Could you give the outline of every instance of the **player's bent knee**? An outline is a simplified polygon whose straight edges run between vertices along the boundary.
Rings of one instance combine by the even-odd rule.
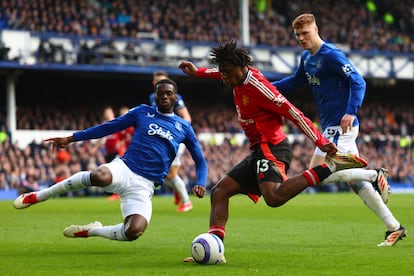
[[[126,233],[126,238],[127,236],[128,241],[133,241],[139,238],[143,233],[144,232],[135,233],[136,232],[132,233]]]
[[[281,196],[276,193],[266,193],[266,192],[262,194],[262,195],[266,204],[270,207],[278,207],[283,205],[289,200]]]
[[[270,182],[265,182],[261,184],[261,188],[262,196],[263,197],[266,204],[270,207],[278,207],[284,205],[289,199],[288,197],[281,195],[281,192],[277,190],[279,189],[281,184],[280,183]]]
[[[109,185],[112,181],[112,175],[110,171],[107,167],[103,166],[102,166],[97,169],[93,170],[90,175],[92,185],[96,186],[100,186],[103,187]]]
[[[125,234],[128,240],[131,241],[138,239],[143,233],[144,233],[145,229],[144,227],[131,227],[131,226],[125,229]]]
[[[288,201],[278,197],[274,197],[270,199],[265,197],[264,200],[269,207],[272,207],[275,208],[283,205]]]
[[[141,215],[136,214],[134,215],[128,216],[125,220],[124,224],[125,230],[125,235],[129,241],[132,241],[137,239],[143,234],[147,227],[148,223],[146,219]]]

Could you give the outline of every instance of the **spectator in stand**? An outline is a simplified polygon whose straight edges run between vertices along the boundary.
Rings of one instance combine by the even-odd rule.
[[[124,50],[124,54],[123,55],[126,60],[130,62],[135,62],[137,61],[139,56],[137,52],[135,50],[135,44],[131,41],[129,41],[126,46]]]
[[[11,29],[47,32],[72,35],[82,35],[114,37],[118,36],[136,38],[137,32],[154,33],[162,39],[200,42],[223,41],[233,38],[241,39],[239,5],[239,0],[214,1],[208,0],[193,1],[189,0],[175,1],[163,1],[159,0],[149,1],[138,0],[132,1],[80,1],[70,2],[33,0],[22,8],[20,1],[2,1],[0,7],[3,24]],[[294,37],[291,35],[289,23],[298,13],[306,12],[311,9],[321,17],[321,29],[327,41],[343,45],[348,49],[375,53],[379,51],[413,53],[414,47],[412,28],[413,6],[412,2],[405,0],[405,4],[396,5],[394,0],[377,1],[378,12],[373,13],[368,10],[363,1],[325,1],[322,6],[317,0],[304,1],[293,0],[289,1],[268,1],[266,12],[258,11],[253,1],[249,1],[250,35],[250,45],[265,45],[277,47],[297,47]],[[384,21],[385,10],[399,20]],[[223,10],[228,11],[224,17]]]

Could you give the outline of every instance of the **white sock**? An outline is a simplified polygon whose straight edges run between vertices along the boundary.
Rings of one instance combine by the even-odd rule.
[[[338,171],[333,173],[327,178],[323,180],[319,185],[323,185],[335,183],[348,183],[354,181],[364,181],[373,182],[377,178],[377,174],[378,174],[376,170],[370,170],[358,168],[353,168],[355,169],[349,169]]]
[[[93,228],[88,231],[89,236],[98,236],[109,239],[113,240],[124,241],[128,241],[128,240],[125,234],[124,224],[120,222],[120,224],[108,226],[97,227]]]
[[[383,201],[381,197],[377,191],[373,187],[371,183],[363,181],[365,182],[361,182],[350,184],[353,189],[354,189],[365,204],[367,206],[383,221],[386,226],[388,231],[394,231],[400,227],[400,223],[396,219],[388,208]]]
[[[166,178],[164,180],[164,184],[168,186],[169,186],[169,187],[174,189],[175,188],[173,183],[172,180],[170,180]]]
[[[186,204],[191,202],[186,188],[186,185],[182,178],[178,175],[171,180],[171,181],[173,184],[175,189],[179,195],[182,203]]]
[[[39,201],[44,201],[55,195],[61,194],[65,193],[69,191],[76,191],[91,186],[90,176],[90,172],[86,171],[82,171],[74,174],[68,178],[61,181],[45,189],[39,191],[36,196]]]

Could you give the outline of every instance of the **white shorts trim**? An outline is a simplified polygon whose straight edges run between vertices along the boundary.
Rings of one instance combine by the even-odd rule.
[[[116,193],[120,195],[121,212],[124,219],[129,215],[138,214],[146,218],[149,225],[152,214],[152,197],[154,193],[154,183],[151,181],[143,177],[132,172],[120,158],[116,158],[112,161],[104,165],[112,172],[112,183],[108,186],[104,187],[104,191],[111,193]]]
[[[323,136],[336,144],[340,153],[350,153],[360,155],[357,147],[356,140],[358,136],[359,130],[359,126],[354,126],[351,130],[344,134],[342,134],[341,126],[330,126],[323,132]],[[322,151],[316,146],[314,153],[314,155],[323,156],[327,154]]]

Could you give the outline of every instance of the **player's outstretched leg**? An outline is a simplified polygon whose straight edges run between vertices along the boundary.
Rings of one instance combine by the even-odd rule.
[[[85,238],[92,237],[96,236],[112,240],[123,241],[130,241],[135,240],[127,237],[124,223],[120,223],[115,225],[111,225],[105,226],[99,221],[95,221],[85,225],[72,225],[65,228],[63,232],[64,236],[70,238]],[[141,232],[139,236],[138,234],[135,239],[138,238],[142,234]]]
[[[36,192],[26,193],[21,195],[14,200],[13,205],[16,209],[23,209],[28,207],[39,202],[44,201],[55,195],[62,194],[71,191],[75,191],[83,189],[91,186],[90,172],[86,171],[82,171],[76,173],[68,178],[65,179],[49,187]]]
[[[332,156],[330,155],[326,155],[325,162],[328,166],[332,173],[338,171],[347,169],[358,168],[363,168],[367,166],[369,164],[365,160],[361,158],[354,154],[348,154],[338,153]]]
[[[384,168],[367,170],[369,169],[353,168],[355,169],[347,169],[335,172],[321,182],[322,185],[341,182],[342,183],[365,181],[370,182],[374,188],[380,195],[384,203],[386,203],[389,201],[390,189],[387,178],[388,176],[388,170]]]
[[[366,181],[371,183],[375,181],[378,177],[378,172],[379,170],[370,169],[358,168],[354,168],[352,169],[348,169],[335,172],[321,182],[322,186],[323,185],[334,183],[346,183],[360,181]]]
[[[78,238],[80,237],[85,238],[89,237],[89,230],[90,230],[94,228],[101,227],[103,226],[101,222],[95,221],[96,222],[92,222],[86,225],[72,225],[66,228],[65,228],[63,233],[65,237],[72,238]]]
[[[388,183],[387,176],[388,178],[388,170],[384,169],[385,168],[381,168],[377,170],[377,175],[378,175],[375,181],[373,182],[372,183],[373,186],[378,192],[381,196],[382,199],[384,203],[387,203],[389,200],[390,191],[390,187]]]

